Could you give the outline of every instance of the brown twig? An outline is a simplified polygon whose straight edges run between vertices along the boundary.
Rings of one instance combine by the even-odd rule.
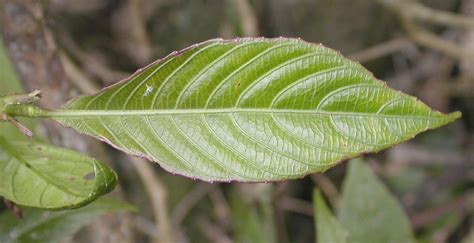
[[[412,43],[408,39],[404,37],[400,37],[374,46],[368,48],[351,54],[347,56],[349,59],[357,61],[362,63],[374,60],[385,56],[398,51],[402,50]]]
[[[130,57],[133,62],[138,65],[144,65],[148,63],[153,55],[155,49],[148,35],[146,27],[146,17],[144,12],[145,1],[141,0],[126,0],[123,4],[113,16],[111,23],[111,28],[116,36],[117,42],[113,44],[121,49],[123,53]]]
[[[339,200],[340,195],[337,188],[328,177],[323,174],[312,174],[311,178],[318,186],[328,199],[329,203],[330,203],[332,208],[337,208],[338,198]]]
[[[420,228],[431,223],[442,216],[450,213],[462,211],[467,209],[471,205],[469,204],[474,198],[474,192],[469,192],[465,194],[446,203],[439,206],[420,213],[414,215],[410,217],[411,224],[415,229]]]
[[[12,117],[10,117],[6,116],[6,120],[13,125],[23,134],[29,138],[31,138],[33,136],[33,132],[25,126],[20,123],[16,118]]]
[[[306,201],[299,199],[291,197],[285,196],[287,197],[281,197],[278,203],[279,207],[284,210],[293,212],[309,216],[313,216],[314,213],[312,204]]]
[[[81,64],[81,69],[85,70],[106,83],[113,83],[118,81],[126,77],[130,76],[130,74],[125,72],[114,70],[108,67],[105,63],[101,61],[93,55],[89,53],[85,52],[79,48],[73,40],[66,33],[62,33],[58,35],[60,42],[68,53]]]
[[[208,183],[198,183],[191,192],[187,193],[185,197],[180,201],[174,209],[172,216],[173,222],[177,225],[181,224],[180,223],[186,216],[189,212],[201,199],[205,197],[207,193],[211,190],[213,185]]]
[[[418,26],[418,24],[414,21],[418,18],[421,18],[425,20],[438,21],[450,21],[449,23],[453,24],[453,22],[460,24],[461,21],[463,24],[469,23],[470,27],[474,27],[473,22],[474,18],[468,17],[462,17],[458,16],[454,19],[455,14],[449,14],[445,12],[432,10],[410,0],[401,0],[397,1],[391,0],[375,0],[384,6],[394,11],[400,18],[403,26],[413,40],[420,45],[437,50],[448,56],[458,59],[467,59],[474,60],[474,55],[459,47],[455,44],[445,40],[430,32]]]
[[[229,225],[230,217],[230,207],[220,187],[216,186],[211,189],[209,193],[209,197],[212,203],[213,203],[214,209],[215,214],[221,225],[227,226]]]
[[[91,81],[85,76],[82,72],[70,59],[66,54],[62,53],[60,53],[60,57],[64,68],[64,70],[72,83],[74,85],[80,90],[85,93],[91,93],[95,92],[101,88],[98,85]]]
[[[414,41],[423,46],[437,50],[448,56],[458,59],[467,59],[474,60],[474,55],[470,53],[459,47],[455,44],[445,40],[430,32],[420,27],[411,19],[405,16],[401,15],[400,17],[403,26],[408,33]]]
[[[470,163],[457,164],[449,165],[449,163],[441,169],[439,173],[440,174],[432,175],[429,180],[425,180],[419,185],[415,189],[408,192],[404,193],[401,198],[403,203],[410,211],[414,209],[421,208],[424,206],[427,198],[431,198],[435,195],[440,193],[447,192],[461,185],[468,184],[473,182],[474,174],[474,166]],[[471,160],[467,160],[470,162]]]
[[[396,1],[392,0],[376,0],[385,6],[390,8],[398,12],[401,12],[408,17],[418,20],[431,23],[449,26],[453,27],[468,28],[474,28],[474,18],[470,16],[465,16],[445,11],[433,9],[426,6],[418,2],[410,0],[400,0]]]
[[[172,225],[168,215],[167,198],[167,193],[166,188],[161,181],[155,174],[153,168],[149,162],[136,157],[129,157],[138,173],[140,178],[144,185],[148,195],[150,198],[152,208],[153,208],[155,220],[159,231],[159,238],[158,242],[165,243],[173,243],[175,234],[174,234]]]
[[[137,230],[154,239],[159,239],[160,235],[154,222],[149,221],[149,220],[141,216],[135,216],[133,219],[133,221],[134,225]]]
[[[453,200],[439,206],[420,213],[415,214],[412,216],[410,218],[411,225],[416,229],[420,228],[431,223],[440,217],[448,213],[452,213],[458,211],[467,210],[470,205],[470,202],[473,202],[474,198],[474,193],[469,192]]]
[[[153,48],[151,45],[151,42],[147,33],[146,26],[146,22],[142,16],[143,16],[141,9],[143,4],[143,0],[129,0],[128,3],[130,9],[130,13],[132,22],[132,32],[135,40],[137,41],[136,46],[140,46],[141,54],[146,62],[151,56]]]
[[[470,28],[474,28],[474,18],[470,16],[464,16],[445,11],[436,10],[425,6],[417,2],[411,2],[407,8],[409,13],[413,18],[424,21],[453,27]]]
[[[199,228],[203,234],[205,236],[211,241],[209,242],[224,243],[231,243],[232,241],[222,228],[217,225],[213,224],[208,220],[204,218],[199,218],[198,220],[198,224]]]
[[[409,142],[407,143],[401,144],[394,147],[388,151],[388,158],[389,164],[398,164],[404,166],[427,166],[431,165],[442,166],[458,166],[463,165],[470,164],[471,161],[474,161],[474,151],[461,151],[442,149],[430,149],[423,146]]]
[[[240,17],[241,25],[243,34],[246,36],[250,37],[254,37],[259,35],[258,24],[258,18],[248,0],[233,0],[233,2],[237,9],[238,13]]]

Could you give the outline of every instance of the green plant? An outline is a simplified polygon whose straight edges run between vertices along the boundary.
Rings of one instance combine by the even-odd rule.
[[[76,152],[48,144],[44,139],[37,136],[28,139],[16,128],[5,123],[0,123],[0,196],[11,199],[16,203],[23,206],[21,212],[14,206],[13,212],[24,219],[19,219],[9,212],[0,213],[0,242],[56,242],[70,235],[99,216],[112,212],[123,211],[132,211],[136,209],[127,203],[109,199],[95,200],[115,187],[117,178],[115,173],[98,160],[80,154]],[[20,93],[22,89],[4,53],[3,44],[0,39],[0,85],[2,93]],[[20,120],[21,125],[15,120],[10,120],[20,127],[22,131],[34,130],[37,125],[34,120]],[[35,95],[29,96],[15,95],[13,99],[31,98],[35,99]],[[49,212],[41,209],[55,210],[70,209],[76,210],[64,210],[57,212]]]
[[[135,212],[135,208],[126,203],[120,202],[113,200],[101,198],[86,206],[75,210],[65,210],[57,212],[51,212],[33,208],[26,208],[23,212],[24,219],[17,219],[11,214],[0,214],[0,242],[56,242],[70,235],[75,232],[83,226],[91,222],[98,216],[108,213],[122,211],[126,210]]]
[[[299,178],[311,173],[322,172],[342,161],[366,153],[376,152],[407,140],[424,131],[445,125],[460,117],[459,111],[446,115],[433,110],[415,98],[389,88],[359,64],[348,60],[335,51],[320,45],[311,44],[298,39],[250,39],[211,40],[174,53],[140,70],[129,78],[91,95],[80,96],[56,110],[44,109],[33,105],[40,97],[39,91],[21,95],[7,95],[0,98],[0,118],[17,126],[27,135],[31,133],[16,121],[17,117],[52,119],[64,125],[108,143],[126,153],[158,162],[166,171],[207,181],[238,181],[251,182],[274,181]],[[17,204],[45,208],[72,208],[82,206],[111,190],[115,184],[115,174],[96,160],[62,149],[29,141],[17,135],[5,135],[3,125],[0,140],[0,195]],[[15,183],[15,177],[28,187],[36,177],[52,184],[58,182],[66,190],[50,193],[45,189],[35,194],[26,193],[26,188]],[[72,173],[64,173],[72,165],[85,165]],[[18,152],[33,147],[27,154]],[[75,191],[68,195],[64,191]]]
[[[356,159],[349,164],[348,172],[343,185],[342,195],[337,210],[337,220],[332,214],[327,207],[319,191],[315,191],[313,197],[314,210],[317,216],[315,219],[318,242],[414,242],[415,240],[407,217],[396,200],[362,160]]]

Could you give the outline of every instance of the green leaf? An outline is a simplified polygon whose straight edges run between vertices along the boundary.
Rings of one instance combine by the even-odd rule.
[[[405,243],[414,242],[413,234],[407,217],[395,198],[391,195],[387,188],[380,182],[367,165],[360,160],[354,160],[349,163],[348,174],[343,184],[342,194],[337,217],[349,234],[348,242],[360,243],[375,242],[385,242],[390,243],[407,242]]]
[[[0,122],[0,195],[20,205],[50,209],[74,208],[82,206],[94,200],[100,196],[112,190],[116,184],[116,174],[97,160],[84,156],[69,150],[59,148],[38,142],[39,138],[27,139],[19,130],[9,123]],[[3,43],[0,38],[0,96],[10,94],[22,92],[22,88],[3,47]],[[21,119],[21,123],[31,129],[37,124],[31,119]]]
[[[15,242],[58,242],[64,238],[74,233],[84,226],[91,222],[99,216],[108,213],[122,211],[134,211],[134,207],[126,203],[121,202],[108,199],[100,199],[87,206],[76,210],[53,212],[30,208],[23,209],[24,219],[17,219],[11,212],[6,212],[0,215],[0,242],[6,243]]]
[[[313,202],[315,217],[315,222],[317,237],[317,242],[322,243],[328,242],[339,243],[343,243],[347,242],[347,232],[341,224],[332,214],[330,210],[324,201],[319,190],[314,190],[313,195]]]
[[[211,40],[171,54],[139,71],[128,79],[102,90],[96,94],[83,96],[71,101],[58,111],[36,111],[29,115],[52,118],[83,133],[91,135],[107,142],[127,153],[158,162],[162,167],[171,172],[208,181],[271,181],[303,177],[307,174],[326,170],[342,160],[355,157],[362,153],[375,152],[406,140],[425,130],[436,128],[451,122],[460,116],[458,112],[447,115],[434,111],[415,98],[390,89],[360,65],[346,59],[337,52],[322,46],[309,43],[296,39],[273,39]]]
[[[274,221],[275,223],[274,213],[270,200],[258,200],[244,191],[232,190],[230,201],[231,207],[231,214],[233,233],[233,241],[237,243],[245,243],[247,242],[258,243],[277,242]],[[261,193],[265,195],[265,192]]]
[[[115,173],[100,162],[94,159],[69,150],[31,141],[10,141],[0,136],[0,195],[20,205],[50,209],[75,208],[82,206],[109,192],[115,187],[117,178]]]

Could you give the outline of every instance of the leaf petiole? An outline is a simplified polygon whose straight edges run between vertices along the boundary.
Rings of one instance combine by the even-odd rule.
[[[31,113],[29,114],[34,114],[33,110],[35,110],[33,106],[30,105],[41,98],[41,91],[35,90],[30,93],[26,94],[16,94],[0,97],[0,121],[6,122],[10,123],[20,130],[23,134],[29,137],[32,137],[33,133],[26,127],[19,123],[15,117],[19,114],[25,111]],[[15,107],[12,110],[11,106]],[[27,117],[32,117],[31,115]],[[11,112],[8,111],[11,110]]]
[[[4,109],[4,115],[12,117],[19,117],[38,118],[42,117],[44,118],[48,117],[49,112],[38,107],[33,105],[27,104],[10,104],[12,105],[7,105]]]

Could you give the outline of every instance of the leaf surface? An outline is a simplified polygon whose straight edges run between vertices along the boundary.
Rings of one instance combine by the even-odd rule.
[[[72,210],[56,212],[46,211],[38,209],[28,208],[22,209],[24,217],[23,219],[17,219],[11,212],[6,212],[0,215],[0,242],[6,243],[15,242],[61,242],[65,237],[69,236],[101,215],[108,213],[120,211],[129,211],[134,210],[134,207],[126,203],[121,202],[108,199],[100,199],[87,206],[76,210]]]
[[[366,165],[361,160],[357,159],[350,162],[348,172],[343,184],[342,194],[337,217],[339,221],[349,233],[348,242],[360,243],[373,242],[391,242],[395,243],[402,242],[415,242],[409,221],[403,210],[395,199],[384,185],[373,173],[370,168]]]
[[[50,209],[75,208],[86,204],[113,189],[116,183],[116,174],[97,160],[79,154],[72,151],[45,144],[38,142],[42,139],[35,136],[31,139],[27,139],[19,130],[9,123],[0,122],[0,195],[20,205]],[[0,96],[10,94],[23,92],[20,83],[7,57],[0,37]],[[31,119],[20,119],[21,123],[32,130],[37,124]]]
[[[343,243],[347,242],[347,232],[338,220],[334,217],[332,213],[324,201],[319,190],[315,190],[313,193],[313,202],[315,217],[314,217],[316,228],[317,243],[331,242],[338,243]]]
[[[233,242],[240,243],[244,243],[249,242],[258,243],[277,242],[277,232],[275,232],[275,227],[274,209],[270,201],[265,198],[256,198],[252,194],[245,190],[238,190],[235,186],[234,189],[230,195],[231,219],[233,231]],[[261,195],[265,195],[269,191],[260,191]],[[259,187],[257,190],[261,190]]]
[[[434,111],[412,97],[390,89],[360,65],[346,59],[338,53],[328,48],[295,39],[273,39],[211,40],[171,54],[141,70],[128,79],[107,88],[95,94],[83,96],[68,103],[60,110],[43,114],[79,131],[106,141],[122,151],[157,162],[168,171],[208,181],[271,181],[303,177],[307,174],[326,170],[342,160],[368,152],[375,152],[406,140],[423,131],[444,125],[460,117],[459,112],[447,115]]]
[[[41,143],[30,141],[10,141],[0,136],[0,195],[20,205],[49,209],[76,208],[84,205],[111,191],[116,185],[116,174],[100,162],[94,159],[69,150]]]

